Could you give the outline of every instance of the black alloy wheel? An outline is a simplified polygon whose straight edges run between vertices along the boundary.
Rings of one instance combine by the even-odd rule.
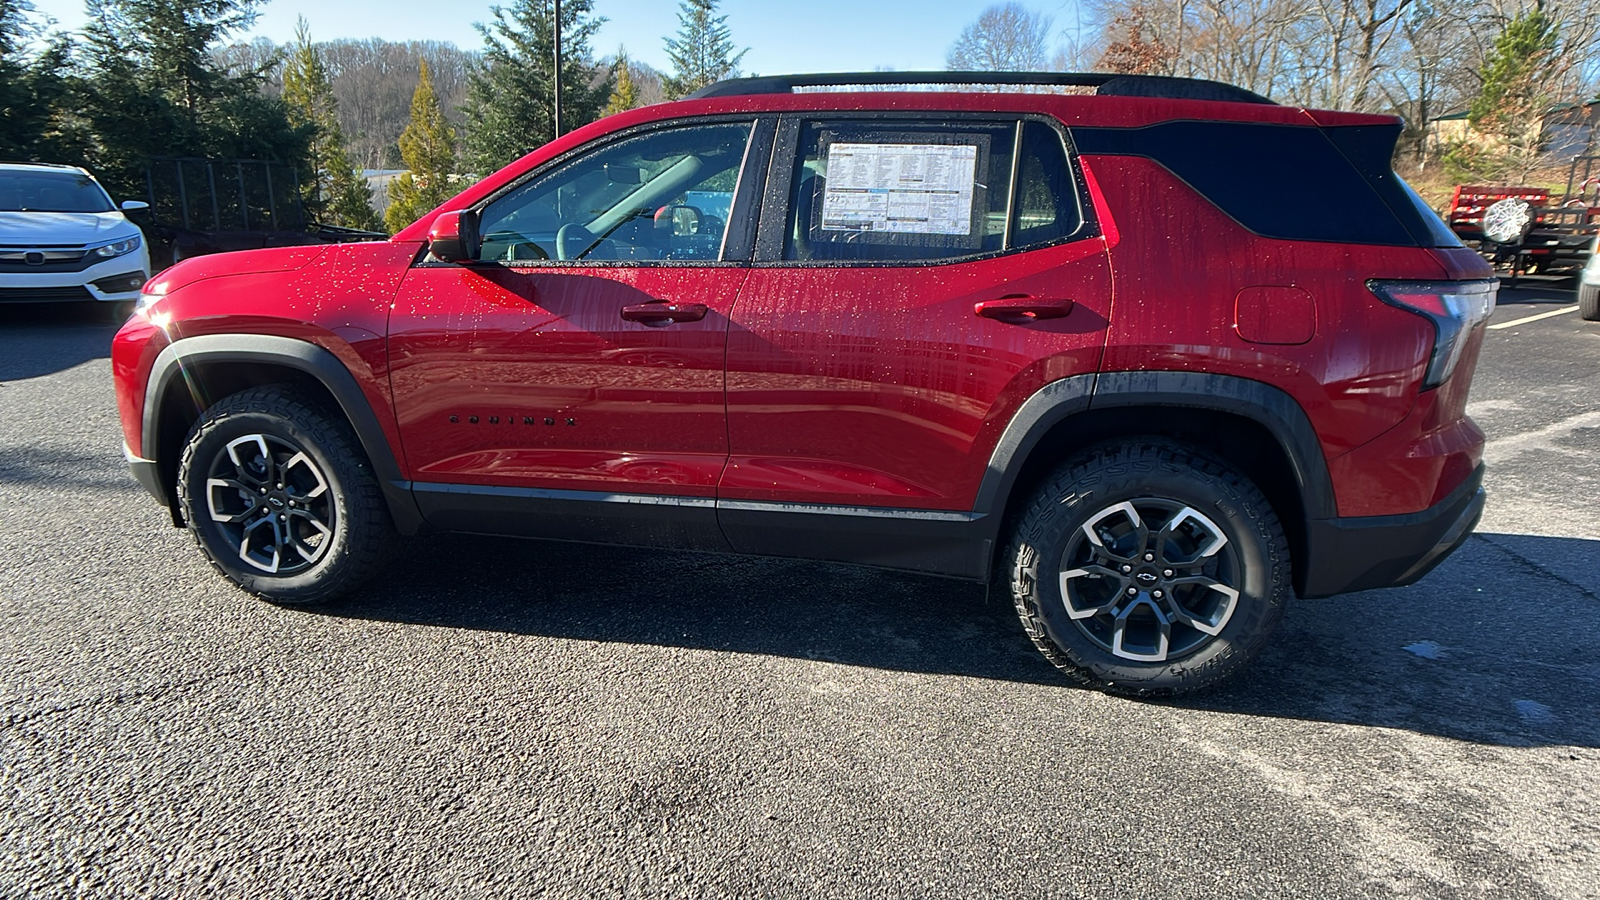
[[[308,570],[324,557],[330,547],[339,516],[324,473],[302,448],[276,434],[252,433],[233,439],[213,458],[206,482],[205,512],[232,547],[241,562],[270,575],[291,575]]]
[[[1183,657],[1197,650],[1219,634],[1231,618],[1240,596],[1241,568],[1238,550],[1215,522],[1193,508],[1170,499],[1148,497],[1118,502],[1093,513],[1071,537],[1059,565],[1059,588],[1069,619],[1086,638],[1117,658],[1142,662],[1163,662]]]

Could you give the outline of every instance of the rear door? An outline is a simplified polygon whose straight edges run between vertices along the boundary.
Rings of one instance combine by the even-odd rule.
[[[962,574],[978,571],[989,526],[970,513],[991,451],[1018,404],[1046,382],[1098,370],[1112,297],[1106,246],[1092,220],[1061,129],[1052,122],[1006,118],[880,118],[792,118],[781,123],[753,269],[734,309],[728,345],[729,463],[718,487],[719,519],[736,549],[782,555],[808,555]]]

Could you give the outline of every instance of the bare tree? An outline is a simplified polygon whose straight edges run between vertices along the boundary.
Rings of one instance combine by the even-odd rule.
[[[1170,74],[1177,57],[1176,48],[1170,47],[1148,28],[1146,23],[1147,11],[1142,7],[1135,7],[1130,11],[1115,18],[1107,30],[1109,36],[1114,38],[1106,47],[1097,64],[1097,69],[1122,74]],[[1114,37],[1120,31],[1121,37]]]
[[[1106,54],[1131,44],[1144,49],[1161,48],[1157,58],[1149,60],[1151,73],[1207,78],[1234,84],[1273,97],[1287,92],[1304,63],[1293,48],[1312,45],[1300,34],[1306,29],[1308,0],[1097,0],[1091,8],[1101,24],[1101,42]],[[1117,54],[1102,57],[1103,65],[1126,64]],[[1136,23],[1136,33],[1128,31]]]
[[[286,47],[280,47],[267,37],[257,37],[249,42],[238,42],[216,49],[212,55],[215,62],[233,75],[243,77],[259,77],[263,90],[273,94],[280,93],[282,86],[282,68],[286,53]]]
[[[399,167],[398,137],[409,121],[410,104],[421,62],[427,63],[438,100],[448,122],[458,129],[462,124],[460,108],[466,97],[466,73],[475,56],[448,43],[429,41],[397,43],[376,39],[331,41],[317,47],[328,67],[338,105],[340,122],[355,162],[366,168]]]
[[[1156,59],[1137,60],[1159,46],[1172,56],[1166,73],[1227,81],[1286,102],[1318,107],[1402,114],[1412,125],[1411,137],[1419,141],[1423,124],[1433,116],[1462,109],[1481,87],[1480,69],[1496,35],[1519,14],[1537,8],[1560,23],[1562,42],[1558,60],[1553,61],[1551,95],[1571,99],[1590,95],[1600,83],[1600,5],[1591,0],[1298,0],[1089,0],[1088,9],[1099,30],[1102,68],[1122,68],[1136,64],[1163,73]]]
[[[947,69],[961,71],[1029,71],[1046,70],[1050,63],[1050,34],[1053,22],[1050,17],[1030,11],[1019,3],[1009,2],[990,6],[983,11],[977,20],[966,27],[947,54]]]

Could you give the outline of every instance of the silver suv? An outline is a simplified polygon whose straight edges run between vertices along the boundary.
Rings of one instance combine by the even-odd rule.
[[[119,209],[92,175],[80,168],[56,164],[0,163],[0,302],[51,302],[96,301],[111,304],[131,304],[150,275],[149,255],[141,230],[123,212],[147,208],[147,203],[126,200]]]

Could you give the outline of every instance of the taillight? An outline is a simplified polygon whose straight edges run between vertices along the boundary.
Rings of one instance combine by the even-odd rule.
[[[1499,284],[1497,280],[1473,281],[1377,281],[1368,281],[1368,288],[1386,303],[1428,318],[1435,326],[1436,340],[1425,374],[1422,387],[1426,389],[1438,386],[1451,376],[1459,360],[1471,331],[1489,318],[1495,307]]]

